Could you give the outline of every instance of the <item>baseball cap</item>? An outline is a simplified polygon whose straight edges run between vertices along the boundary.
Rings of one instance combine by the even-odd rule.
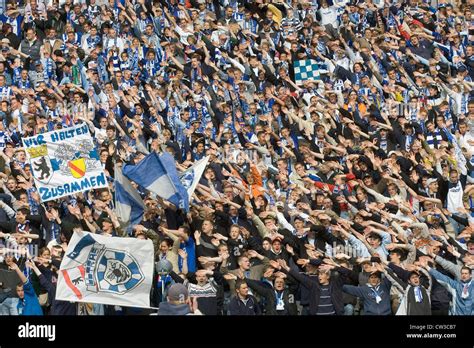
[[[10,40],[7,38],[3,38],[1,41],[1,43],[10,44]]]
[[[187,287],[182,284],[177,283],[179,284],[174,284],[169,288],[168,293],[168,297],[169,301],[178,301],[183,302],[187,299],[189,294],[188,291]]]
[[[427,180],[427,185],[429,185],[433,183],[437,182],[437,179],[433,178],[431,178]]]

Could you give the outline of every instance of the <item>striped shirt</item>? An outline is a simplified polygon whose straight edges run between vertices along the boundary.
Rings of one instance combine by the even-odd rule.
[[[318,306],[317,315],[335,315],[335,309],[331,300],[330,292],[329,289],[329,285],[320,285],[320,298]]]
[[[188,288],[189,294],[190,296],[199,298],[206,297],[216,297],[217,293],[217,289],[214,282],[215,281],[211,281],[202,286],[185,281],[184,284]]]

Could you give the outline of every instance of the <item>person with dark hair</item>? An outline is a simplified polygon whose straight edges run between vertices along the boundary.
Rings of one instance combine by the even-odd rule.
[[[40,271],[39,267],[32,261],[27,261],[26,267],[33,271],[38,278],[41,285],[47,292],[48,301],[51,308],[49,313],[52,315],[77,315],[77,304],[73,302],[57,300],[56,297],[56,288],[57,284],[52,282],[52,279],[48,279],[44,273]]]
[[[363,315],[391,315],[392,313],[390,298],[390,290],[392,286],[391,280],[386,275],[385,269],[379,265],[377,271],[373,272],[369,275],[367,284],[361,286],[347,285],[343,285],[343,291],[359,298],[363,300]]]
[[[247,278],[245,274],[240,274],[241,277],[245,277],[245,281],[254,293],[262,297],[265,301],[265,306],[264,311],[265,315],[297,315],[297,310],[295,298],[291,291],[287,286],[285,279],[281,274],[274,277],[271,286],[260,281]],[[237,276],[233,275],[233,279],[238,280]]]
[[[38,298],[31,283],[20,269],[16,263],[12,261],[9,264],[10,269],[16,272],[19,277],[21,281],[16,287],[16,291],[18,298],[18,303],[17,307],[19,315],[43,315],[43,312],[39,303]]]
[[[450,315],[474,315],[474,307],[472,304],[472,296],[474,296],[474,285],[472,281],[471,269],[465,266],[461,268],[460,273],[459,280],[455,280],[447,276],[432,268],[427,263],[425,267],[429,272],[429,274],[437,280],[446,284],[452,289],[455,295],[450,310]]]
[[[404,292],[401,302],[398,307],[396,313],[398,315],[431,315],[431,296],[432,280],[426,270],[419,266],[415,266],[415,270],[408,271],[391,263],[389,266],[403,282]]]
[[[232,297],[228,306],[229,315],[260,315],[261,313],[260,307],[257,300],[254,296],[249,294],[249,287],[246,281],[241,279],[237,279],[235,285],[236,295]]]

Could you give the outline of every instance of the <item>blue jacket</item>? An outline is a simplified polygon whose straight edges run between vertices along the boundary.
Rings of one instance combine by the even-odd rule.
[[[17,307],[19,315],[44,315],[37,296],[29,280],[23,285],[24,293],[24,298],[19,300]]]
[[[343,285],[343,291],[357,297],[363,299],[364,309],[364,315],[391,315],[392,313],[391,309],[390,294],[391,284],[389,280],[385,276],[380,284],[374,288],[367,285],[361,286]],[[376,293],[380,296],[381,300],[378,304],[376,301]]]
[[[461,281],[453,279],[445,275],[434,269],[430,269],[429,272],[435,279],[442,283],[449,285],[451,292],[453,296],[453,305],[451,309],[451,315],[474,315],[474,308],[473,304],[474,294],[474,281],[469,282],[468,291],[469,295],[466,299],[462,298],[462,294],[465,284]]]

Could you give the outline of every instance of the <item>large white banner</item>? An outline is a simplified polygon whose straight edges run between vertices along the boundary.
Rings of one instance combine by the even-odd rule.
[[[99,155],[96,149],[86,123],[76,126],[41,134],[23,139],[23,145],[26,151],[34,178],[35,184],[41,197],[41,201],[44,202],[88,190],[107,187],[107,180],[99,159]]]
[[[57,285],[56,298],[58,300],[138,307],[149,307],[150,292],[153,281],[154,253],[152,240],[143,240],[131,238],[107,237],[87,232],[75,232],[69,244],[65,255],[61,263]]]

